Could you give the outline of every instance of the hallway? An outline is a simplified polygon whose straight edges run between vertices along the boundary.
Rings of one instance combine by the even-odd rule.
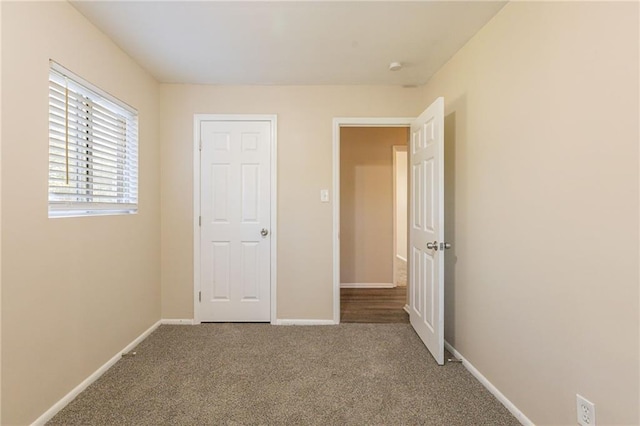
[[[341,296],[340,311],[341,311],[340,320],[343,323],[409,323],[409,317],[404,308],[406,301],[407,286],[392,288],[342,288],[340,291]]]

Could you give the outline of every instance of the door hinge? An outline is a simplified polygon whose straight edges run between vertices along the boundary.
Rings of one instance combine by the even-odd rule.
[[[199,226],[201,226],[201,216],[199,216]]]
[[[201,302],[201,291],[199,291],[199,302]]]

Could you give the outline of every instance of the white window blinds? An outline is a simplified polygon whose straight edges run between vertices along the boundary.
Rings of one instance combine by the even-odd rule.
[[[138,116],[137,111],[79,78],[52,61],[49,76],[49,217],[102,214],[133,213],[137,211],[138,185]]]

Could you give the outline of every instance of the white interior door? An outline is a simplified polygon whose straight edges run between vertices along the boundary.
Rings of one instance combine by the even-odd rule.
[[[200,204],[201,214],[200,237],[200,274],[199,321],[254,322],[270,321],[270,197],[270,175],[271,123],[267,121],[203,121],[200,128],[201,138],[200,171]]]
[[[445,246],[444,237],[444,100],[441,96],[419,116],[411,126],[410,157],[410,177],[411,199],[409,236],[410,258],[410,322],[440,366],[444,363],[444,252]]]

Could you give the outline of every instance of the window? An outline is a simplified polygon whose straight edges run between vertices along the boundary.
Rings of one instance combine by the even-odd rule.
[[[76,76],[56,63],[50,62],[49,82],[49,217],[137,213],[138,181],[138,116],[137,111]]]

